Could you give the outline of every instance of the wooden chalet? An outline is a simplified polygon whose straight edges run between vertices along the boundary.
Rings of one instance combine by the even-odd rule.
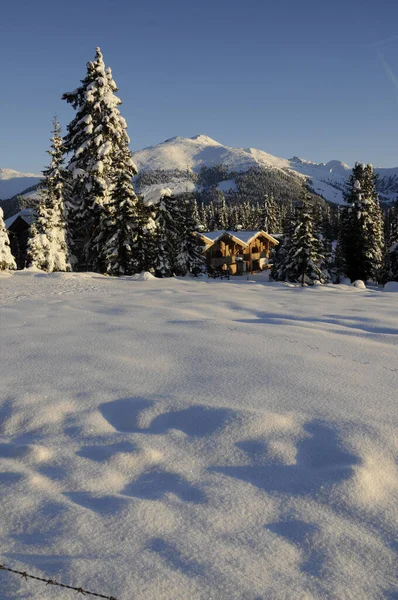
[[[225,230],[223,231],[201,232],[199,231],[195,233],[203,246],[203,253],[205,256],[208,269],[229,269],[230,275],[242,275],[247,272],[259,271],[270,267],[269,262],[270,252],[273,247],[279,244],[278,240],[271,235],[263,231],[250,231],[246,230],[230,231]]]

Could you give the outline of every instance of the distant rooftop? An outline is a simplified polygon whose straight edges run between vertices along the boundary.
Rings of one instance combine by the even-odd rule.
[[[239,231],[231,230],[218,230],[216,231],[211,231],[207,232],[203,231],[198,231],[197,235],[204,237],[213,243],[226,234],[239,240],[247,245],[250,241],[253,238],[263,230],[237,230]],[[275,238],[270,234],[263,232],[267,236],[274,239],[276,243],[277,242],[276,238]]]
[[[31,208],[25,208],[20,211],[6,220],[5,221],[5,225],[7,229],[20,217],[30,226],[36,220],[37,216],[35,209]]]

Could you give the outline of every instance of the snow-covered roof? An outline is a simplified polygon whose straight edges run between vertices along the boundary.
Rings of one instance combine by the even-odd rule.
[[[241,230],[237,231],[231,230],[217,230],[219,231],[203,232],[199,231],[195,233],[200,237],[204,238],[204,241],[208,242],[209,246],[214,244],[214,243],[225,235],[227,235],[233,239],[247,246],[252,240],[261,234],[275,244],[279,244],[278,240],[271,235],[261,230]]]
[[[5,225],[7,229],[20,217],[30,226],[36,219],[37,215],[35,209],[31,208],[25,208],[20,211],[6,220],[5,221]]]

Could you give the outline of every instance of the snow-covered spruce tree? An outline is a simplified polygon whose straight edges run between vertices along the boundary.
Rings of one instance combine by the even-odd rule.
[[[249,230],[251,227],[252,216],[251,211],[251,207],[249,201],[244,201],[240,207],[240,215],[242,228],[245,230]]]
[[[389,209],[386,221],[386,245],[385,268],[385,281],[398,281],[398,201],[396,201],[394,205]]]
[[[176,199],[172,194],[170,190],[166,189],[161,191],[161,197],[157,209],[155,237],[154,269],[156,277],[169,277],[173,275],[175,267],[176,257],[178,253],[177,244],[178,237],[180,216],[177,208]]]
[[[207,219],[208,231],[212,231],[217,230],[217,225],[216,212],[215,207],[213,201],[209,201],[211,202],[207,205]]]
[[[196,197],[193,197],[191,202],[192,214],[192,219],[195,224],[196,229],[194,230],[205,230],[205,228],[204,224],[202,224]]]
[[[137,237],[142,233],[138,225],[138,200],[133,188],[133,177],[138,173],[132,158],[131,153],[127,145],[127,138],[115,158],[110,177],[112,184],[110,191],[110,199],[101,216],[103,222],[101,227],[104,232],[100,231],[103,242],[101,249],[102,259],[107,273],[111,275],[130,275],[141,270],[142,266],[142,257],[138,247],[139,241]]]
[[[383,233],[383,219],[375,187],[376,178],[373,173],[373,169],[371,165],[366,166],[360,163],[356,163],[348,181],[345,199],[347,206],[342,211],[340,222],[339,250],[342,256],[346,275],[353,281],[360,279],[365,281],[369,279],[379,280],[381,274],[383,259],[384,244]]]
[[[54,118],[50,150],[47,151],[51,158],[50,164],[43,172],[43,177],[41,184],[39,203],[37,209],[37,219],[32,227],[27,249],[27,261],[29,266],[33,266],[47,272],[62,271],[71,271],[71,260],[65,221],[64,188],[65,179],[64,162],[63,156],[64,152],[63,141],[61,135],[60,123]]]
[[[228,210],[224,195],[223,194],[221,198],[220,196],[220,201],[217,210],[217,228],[220,230],[228,230],[229,225]]]
[[[156,221],[155,223],[156,214],[154,210],[150,207],[145,206],[142,200],[138,199],[136,222],[136,233],[132,242],[134,254],[137,266],[137,272],[153,270],[154,258],[156,254]]]
[[[200,218],[200,223],[203,228],[204,231],[209,231],[208,216],[208,215],[205,204],[202,201],[200,208],[199,214]]]
[[[128,241],[123,239],[123,235],[129,235],[133,226],[136,197],[132,189],[127,186],[126,181],[120,174],[122,169],[126,168],[129,175],[135,171],[135,167],[130,161],[128,146],[127,124],[117,108],[122,103],[116,95],[117,89],[110,68],[106,69],[100,49],[97,47],[95,60],[87,64],[87,74],[75,92],[63,94],[63,98],[76,109],[76,116],[69,125],[65,141],[66,151],[72,154],[68,168],[72,172],[74,180],[70,203],[75,206],[69,213],[73,222],[74,234],[84,246],[83,260],[89,268],[102,272],[128,272],[132,267],[132,259],[127,249]],[[120,209],[129,220],[129,224],[124,226],[123,231],[115,237],[115,223],[120,223],[117,194],[122,205]],[[123,252],[117,256],[118,249]]]
[[[278,224],[279,222],[277,208],[275,200],[272,194],[266,194],[264,200],[261,210],[260,223],[260,228],[265,231],[272,234],[278,232]]]
[[[289,253],[292,243],[292,239],[296,225],[295,214],[292,212],[286,214],[283,223],[283,236],[280,244],[273,249],[272,264],[270,275],[274,281],[287,281],[288,279],[287,268],[289,264]]]
[[[302,285],[306,284],[312,284],[316,281],[325,282],[324,263],[324,257],[322,253],[322,244],[314,229],[312,210],[307,197],[298,208],[297,206],[297,222],[291,239],[292,244],[289,250],[287,272],[290,281],[300,282]]]
[[[290,234],[289,247],[286,247],[286,252],[281,270],[285,280],[295,283],[307,284],[312,285],[315,281],[322,282],[326,281],[323,263],[324,259],[322,252],[322,244],[318,236],[314,231],[312,208],[309,203],[307,196],[296,209],[296,217],[292,224],[292,230]]]
[[[196,275],[202,271],[204,260],[202,253],[202,249],[197,238],[194,233],[197,229],[197,225],[193,202],[190,198],[180,198],[180,216],[177,233],[176,246],[177,254],[175,259],[174,270],[175,274],[180,275],[184,275],[188,273],[192,273]]]
[[[369,212],[371,216],[371,224],[367,232],[368,246],[368,252],[371,256],[372,268],[371,278],[378,281],[382,278],[383,265],[385,253],[384,223],[384,219],[378,195],[376,191],[376,183],[378,176],[374,174],[372,165],[368,164],[365,168],[365,173],[364,190],[366,195],[369,199]]]
[[[15,270],[17,267],[15,260],[11,252],[9,238],[7,230],[5,226],[3,209],[0,207],[0,270]]]

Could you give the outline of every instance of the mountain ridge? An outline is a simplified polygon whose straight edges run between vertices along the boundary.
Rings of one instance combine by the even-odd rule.
[[[289,159],[281,158],[255,148],[236,148],[225,145],[202,133],[189,138],[177,136],[165,140],[159,143],[133,152],[133,157],[137,165],[139,173],[161,173],[161,181],[150,186],[153,193],[154,187],[169,187],[177,194],[198,189],[194,182],[203,167],[211,168],[222,165],[228,173],[243,173],[253,168],[261,168],[298,178],[297,183],[305,184],[316,194],[329,201],[340,204],[344,202],[343,194],[346,182],[352,168],[345,163],[336,159],[331,160],[326,163],[318,163],[295,156]],[[12,169],[0,168],[0,197],[3,202],[25,192],[40,182],[41,176],[31,173],[21,173]],[[398,168],[389,168],[377,167],[374,172],[379,176],[377,187],[381,200],[387,202],[394,201],[398,194]],[[168,171],[178,173],[170,177],[170,181],[166,180]],[[146,188],[138,190],[145,194]],[[225,188],[221,185],[220,190],[225,192]],[[217,183],[222,184],[224,178]],[[227,177],[228,181],[233,179]]]
[[[0,168],[0,199],[5,200],[9,199],[18,194],[22,193],[29,188],[39,183],[42,177],[41,175],[30,173],[24,173],[8,168]]]
[[[342,161],[335,159],[331,160],[326,163],[317,163],[295,156],[290,159],[279,158],[262,150],[251,148],[235,148],[224,145],[204,134],[200,134],[189,138],[178,136],[171,138],[159,143],[134,152],[133,156],[139,171],[184,171],[189,170],[195,173],[199,173],[202,167],[214,167],[221,164],[231,171],[242,172],[258,167],[279,170],[298,177],[317,194],[332,202],[340,204],[344,202],[343,194],[346,182],[351,172],[351,167]],[[378,190],[383,201],[390,202],[395,199],[398,194],[398,168],[389,168],[377,167],[374,172],[379,175]]]

